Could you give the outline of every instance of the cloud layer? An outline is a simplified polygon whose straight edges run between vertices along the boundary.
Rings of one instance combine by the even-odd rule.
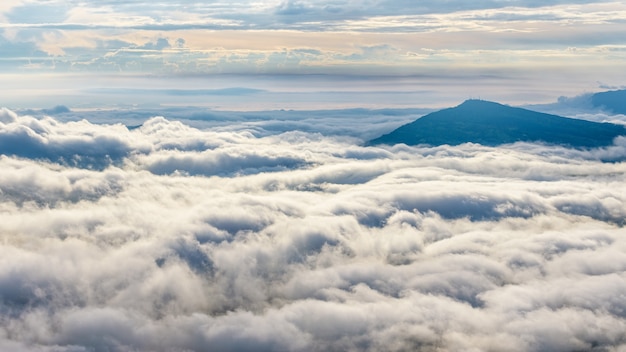
[[[22,116],[5,109],[0,112],[0,237],[0,349],[31,351],[314,350],[408,350],[617,351],[626,348],[626,305],[622,298],[626,285],[626,241],[623,228],[626,215],[626,163],[601,163],[606,156],[626,157],[626,143],[620,139],[610,148],[586,151],[527,144],[490,148],[474,145],[451,147],[359,147],[355,140],[304,132],[255,133],[244,123],[229,130],[202,130],[160,117],[151,118],[138,128]]]

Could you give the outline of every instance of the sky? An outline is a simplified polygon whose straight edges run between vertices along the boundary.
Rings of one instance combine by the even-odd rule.
[[[138,104],[157,105],[200,105],[221,110],[310,109],[318,107],[445,107],[469,98],[479,97],[511,104],[545,103],[555,101],[560,96],[572,96],[609,87],[623,87],[626,73],[626,1],[537,1],[533,0],[443,1],[330,0],[312,1],[186,1],[4,0],[0,6],[0,74],[2,78],[2,105],[16,108],[39,107],[62,99],[66,105],[87,108]],[[39,99],[34,102],[27,93],[36,92]]]

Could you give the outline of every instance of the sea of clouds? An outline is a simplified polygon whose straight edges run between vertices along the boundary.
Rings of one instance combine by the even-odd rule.
[[[617,138],[613,146],[588,151],[525,143],[494,148],[471,144],[452,147],[363,147],[362,139],[312,131],[270,131],[238,121],[240,128],[197,128],[163,117],[149,118],[138,127],[29,115],[1,109],[0,120],[0,351],[460,351],[626,351],[626,138]]]

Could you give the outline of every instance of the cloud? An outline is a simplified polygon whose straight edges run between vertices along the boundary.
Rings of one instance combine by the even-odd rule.
[[[16,113],[6,108],[2,108],[0,111],[0,122],[4,123],[5,124],[11,123],[16,121],[18,117]]]
[[[86,1],[71,8],[57,2],[13,4],[7,14],[9,18],[2,28],[4,38],[0,39],[4,60],[0,60],[4,72],[26,71],[45,72],[114,72],[160,74],[232,73],[237,74],[347,74],[403,75],[448,70],[452,67],[479,75],[489,75],[496,71],[509,73],[522,72],[521,77],[537,74],[547,85],[564,79],[545,78],[556,65],[573,73],[592,72],[587,80],[603,80],[614,86],[623,61],[624,5],[613,2],[558,1],[540,3],[529,1],[426,2],[352,1],[274,1],[262,3],[245,1],[223,3],[209,2],[181,2],[174,4],[161,1],[105,2]],[[572,81],[579,92],[587,88],[584,83]]]
[[[5,155],[47,160],[70,165],[80,165],[84,167],[102,168],[119,161],[129,154],[131,148],[127,140],[119,137],[118,133],[125,134],[128,138],[128,131],[125,127],[120,125],[113,128],[99,128],[86,121],[73,122],[60,128],[54,119],[47,117],[40,119],[28,116],[24,116],[1,126],[0,135],[0,151]]]
[[[160,94],[172,96],[202,96],[206,95],[227,96],[244,96],[263,92],[263,90],[243,87],[231,87],[233,88],[215,89],[125,89],[121,88],[115,89],[94,89],[90,91],[93,93],[105,93],[146,95],[151,94],[153,95]],[[58,106],[53,109],[49,109],[42,111],[45,113],[51,115],[68,112],[62,106]]]
[[[129,129],[122,125],[26,116],[4,109],[0,113],[5,141],[0,152],[0,348],[29,351],[143,350],[163,351],[178,350],[270,351],[385,350],[618,350],[626,347],[624,289],[626,262],[623,233],[625,201],[624,162],[602,162],[605,153],[625,157],[621,139],[610,148],[585,151],[531,144],[516,144],[495,148],[469,144],[451,147],[362,147],[353,139],[308,131],[265,132],[263,124],[252,130],[246,114],[232,120],[229,128],[195,129],[180,121],[142,115],[128,120],[145,119],[140,127]],[[342,116],[344,126],[364,121],[368,111],[351,111]],[[79,155],[86,152],[100,168],[65,161],[67,155]],[[327,113],[277,112],[279,118],[307,119]],[[31,147],[27,153],[9,145],[10,139]],[[77,116],[78,110],[57,117]]]
[[[62,114],[71,112],[71,110],[67,107],[63,105],[58,105],[54,107],[49,109],[44,109],[41,111],[45,114],[50,115]]]
[[[62,22],[66,17],[68,6],[61,3],[55,3],[53,2],[49,4],[35,3],[32,2],[11,8],[9,12],[5,14],[10,23],[24,23],[28,24],[51,23],[55,23]]]

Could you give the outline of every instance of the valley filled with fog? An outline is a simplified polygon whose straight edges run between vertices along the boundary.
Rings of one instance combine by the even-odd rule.
[[[577,350],[620,351],[626,348],[626,219],[626,137],[618,137],[611,146],[586,150],[526,142],[488,148],[474,143],[455,146],[364,146],[364,142],[420,116],[424,111],[403,111],[271,112],[245,115],[223,112],[200,116],[170,111],[160,117],[154,112],[68,112],[55,116],[2,109],[0,113],[0,316],[0,351],[242,351],[449,350],[568,351]],[[624,121],[624,116],[585,112],[579,116],[591,120]]]

